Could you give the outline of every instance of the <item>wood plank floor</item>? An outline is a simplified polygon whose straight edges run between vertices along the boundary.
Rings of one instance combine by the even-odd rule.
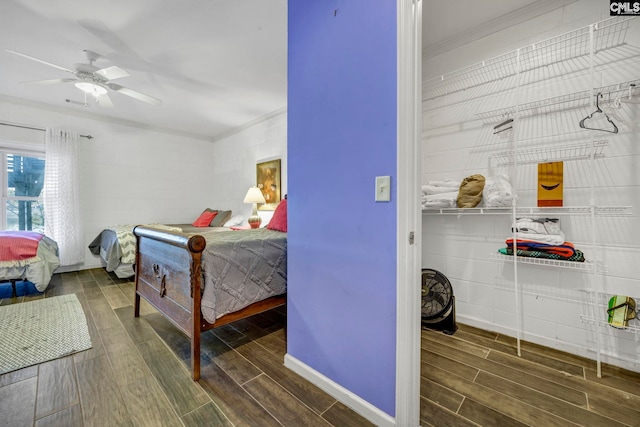
[[[19,426],[371,426],[366,420],[284,367],[286,315],[284,309],[278,309],[207,332],[202,336],[202,379],[194,383],[189,376],[189,340],[151,307],[143,302],[141,318],[134,318],[132,306],[134,287],[131,281],[118,279],[99,268],[71,273],[56,274],[46,292],[11,298],[9,292],[0,288],[0,305],[20,303],[34,299],[76,293],[85,310],[93,345],[89,350],[0,376],[0,425]],[[539,346],[523,343],[522,357],[515,356],[515,342],[508,337],[458,324],[460,329],[452,336],[426,329],[422,331],[421,394],[421,425],[426,426],[573,426],[640,426],[640,375],[612,367],[603,366],[603,378],[596,378],[594,362]]]
[[[421,421],[423,426],[469,426],[474,425],[499,426],[640,426],[640,374],[603,364],[602,378],[598,378],[594,361],[526,342],[522,343],[521,357],[517,357],[515,339],[459,324],[459,329],[454,335],[423,329],[421,351]]]
[[[21,303],[35,299],[75,293],[84,308],[93,345],[90,350],[9,373],[0,376],[0,426],[188,426],[200,427],[207,426],[372,426],[369,422],[322,391],[283,366],[283,359],[286,351],[285,332],[286,320],[285,309],[281,308],[203,333],[201,380],[195,383],[190,376],[190,344],[186,336],[143,301],[140,318],[133,318],[134,284],[129,280],[121,280],[100,268],[73,273],[55,274],[45,293],[32,292],[26,296],[11,298],[10,284],[1,285],[0,305]],[[18,293],[23,296],[25,291],[22,286]]]

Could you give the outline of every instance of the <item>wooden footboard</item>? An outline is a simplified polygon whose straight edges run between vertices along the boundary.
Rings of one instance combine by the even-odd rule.
[[[136,237],[135,290],[134,316],[139,317],[140,296],[146,300],[187,335],[191,342],[191,356],[192,378],[197,381],[200,377],[200,336],[201,332],[259,313],[284,304],[286,300],[286,296],[278,296],[257,302],[239,311],[225,315],[212,324],[204,319],[201,310],[201,298],[203,289],[201,261],[202,253],[207,245],[204,236],[167,231],[137,225],[133,231]]]

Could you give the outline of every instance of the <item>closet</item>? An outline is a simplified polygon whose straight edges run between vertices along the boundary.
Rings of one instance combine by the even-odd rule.
[[[521,338],[595,359],[598,377],[601,373],[601,359],[639,371],[637,353],[640,331],[638,320],[630,320],[626,328],[614,328],[608,323],[607,304],[614,295],[629,296],[640,303],[640,270],[637,266],[640,253],[638,217],[632,206],[640,204],[640,173],[636,172],[640,157],[640,18],[615,16],[516,49],[465,68],[430,79],[423,84],[423,183],[448,179],[459,181],[472,174],[508,177],[516,196],[508,207],[488,207],[481,204],[474,208],[423,208],[423,266],[440,270],[453,281],[459,321],[516,337],[519,354]],[[552,218],[570,242],[584,254],[584,262],[499,254],[507,238],[516,238],[512,228],[518,218]],[[561,206],[540,207],[538,199],[539,167],[561,161]]]

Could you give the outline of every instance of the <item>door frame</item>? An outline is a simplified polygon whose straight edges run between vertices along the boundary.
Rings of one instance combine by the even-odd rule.
[[[397,283],[396,346],[396,401],[395,422],[396,426],[419,426],[420,398],[420,334],[421,326],[420,317],[421,297],[420,282],[422,249],[422,225],[420,203],[420,188],[422,165],[421,157],[422,101],[422,0],[397,0],[398,53],[397,66],[397,218]]]

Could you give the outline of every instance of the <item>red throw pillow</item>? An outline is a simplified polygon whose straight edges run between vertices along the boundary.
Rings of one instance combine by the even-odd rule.
[[[193,226],[200,227],[208,227],[212,220],[217,214],[217,212],[205,211],[192,223]]]
[[[276,208],[272,218],[267,226],[268,229],[280,231],[287,232],[287,199],[283,199]]]

